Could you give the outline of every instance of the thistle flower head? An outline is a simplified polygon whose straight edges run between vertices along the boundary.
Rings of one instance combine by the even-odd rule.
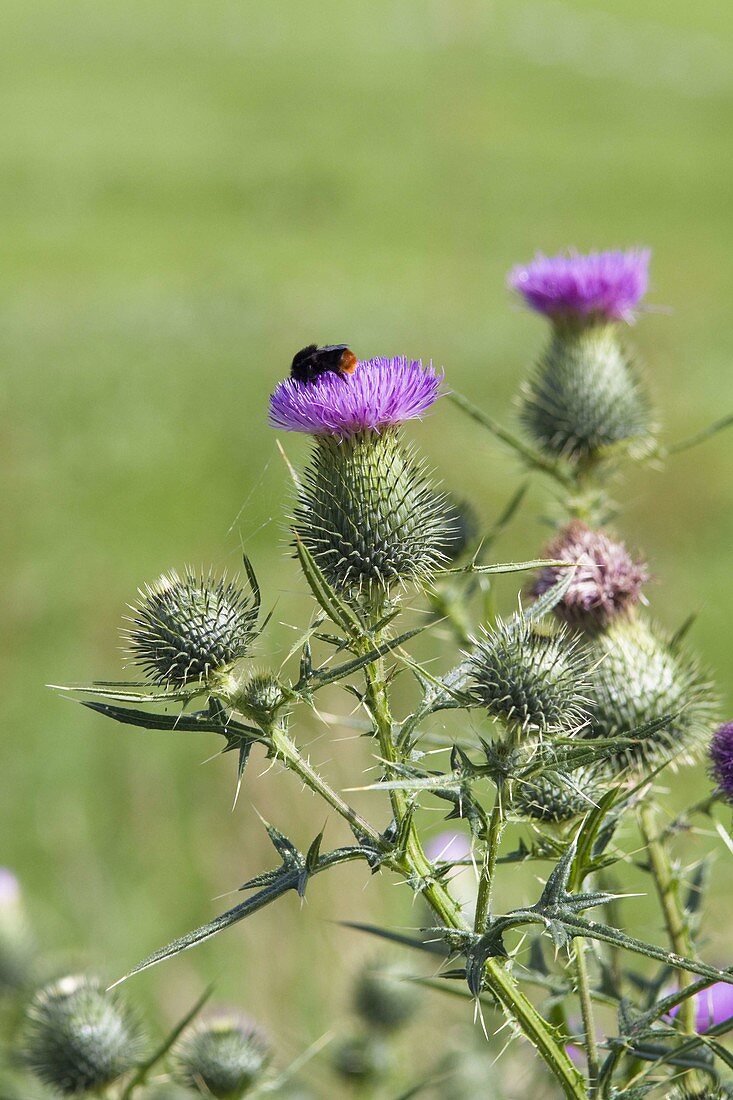
[[[357,1013],[366,1024],[378,1031],[389,1033],[398,1031],[407,1024],[414,1015],[419,1005],[418,991],[408,971],[399,965],[376,961],[364,967],[357,979],[354,991],[354,1006]]]
[[[196,1024],[183,1036],[174,1049],[174,1064],[177,1078],[189,1088],[201,1095],[219,1100],[240,1100],[260,1078],[270,1059],[270,1048],[262,1033],[246,1019],[234,1014],[222,1014]]]
[[[586,720],[588,704],[584,691],[587,684],[589,665],[586,649],[563,628],[551,631],[541,629],[521,615],[507,621],[501,621],[482,636],[475,644],[468,663],[472,694],[478,703],[486,707],[490,714],[511,726],[543,734],[576,728]]]
[[[116,998],[102,990],[99,984],[84,977],[70,976],[56,982],[37,993],[28,1011],[29,1024],[25,1042],[24,1059],[30,1070],[43,1082],[64,1095],[79,1095],[100,1090],[134,1067],[139,1051],[139,1036],[130,1019]]]
[[[420,360],[410,360],[405,357],[379,358],[359,362],[353,373],[347,376],[328,372],[308,382],[300,382],[290,378],[279,383],[270,399],[270,425],[280,429],[341,438],[361,432],[381,429],[423,416],[438,398],[442,377],[430,364],[424,366]]]
[[[239,711],[246,717],[263,726],[268,726],[275,720],[278,713],[288,700],[283,686],[274,674],[268,671],[256,671],[239,680],[232,676],[233,682],[231,688],[225,687],[225,697],[227,704]]]
[[[517,784],[514,799],[514,808],[519,816],[548,824],[564,824],[584,815],[593,808],[599,791],[597,776],[590,770],[583,770],[566,777],[553,772],[547,772],[531,780]]]
[[[550,258],[539,254],[532,263],[514,267],[508,277],[509,286],[521,295],[530,308],[551,318],[590,319],[605,321],[632,321],[636,307],[647,291],[650,253],[649,249],[633,249],[626,251],[610,251],[581,255],[573,251]]]
[[[733,722],[729,722],[722,725],[716,730],[711,741],[709,752],[712,777],[724,794],[727,801],[733,804]]]
[[[591,529],[577,519],[564,528],[546,547],[544,555],[548,558],[576,564],[569,587],[562,599],[555,607],[555,613],[570,624],[589,630],[606,627],[614,618],[628,611],[640,600],[642,585],[650,578],[645,563],[633,559],[623,543],[613,540],[603,531]],[[555,585],[566,571],[559,567],[545,567],[540,571],[531,587],[531,594],[537,598]]]
[[[211,573],[204,577],[186,569],[182,578],[174,571],[162,575],[158,581],[140,591],[140,601],[133,611],[130,628],[125,632],[133,658],[153,682],[176,686],[207,679],[211,673],[221,670],[245,655],[256,634],[258,599],[225,578],[215,579]]]
[[[594,663],[588,693],[593,706],[589,736],[609,738],[618,737],[638,739],[635,745],[620,748],[615,763],[620,767],[631,765],[652,766],[672,758],[684,761],[697,759],[708,737],[715,713],[715,697],[696,660],[681,647],[671,645],[657,629],[639,617],[618,619],[604,632],[594,638],[590,650]],[[642,735],[636,732],[639,728],[668,716],[669,720],[664,727]]]
[[[416,460],[412,448],[405,447],[394,429],[379,434],[364,432],[339,440],[331,436],[318,437],[311,462],[304,474],[295,511],[295,529],[331,585],[346,596],[369,603],[381,600],[394,586],[425,582],[444,560],[443,548],[446,536],[445,503],[428,480],[423,464]]]

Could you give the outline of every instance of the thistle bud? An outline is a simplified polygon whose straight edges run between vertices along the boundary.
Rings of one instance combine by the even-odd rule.
[[[604,450],[615,445],[648,442],[651,430],[649,405],[631,361],[619,343],[615,321],[632,319],[634,310],[646,290],[649,252],[634,251],[538,258],[526,267],[515,268],[508,279],[511,287],[520,293],[531,308],[549,317],[553,325],[552,340],[527,388],[521,415],[525,426],[544,453],[582,461],[595,458]]]
[[[201,1095],[219,1100],[240,1100],[259,1080],[271,1057],[269,1045],[260,1031],[246,1020],[235,1015],[223,1015],[198,1023],[185,1034],[174,1049],[175,1072],[178,1079],[189,1088]]]
[[[376,1083],[386,1077],[390,1070],[392,1061],[387,1044],[380,1038],[372,1034],[350,1036],[342,1040],[336,1047],[333,1054],[333,1065],[337,1074],[346,1081],[356,1086]]]
[[[116,1080],[135,1066],[140,1044],[137,1030],[115,996],[104,992],[98,983],[81,976],[71,976],[62,979],[40,991],[35,997],[28,1011],[29,1022],[25,1045],[25,1061],[29,1068],[41,1081],[64,1095],[82,1095],[98,1091]]]
[[[588,678],[589,664],[585,647],[564,628],[547,631],[520,616],[507,621],[501,621],[478,640],[469,656],[469,671],[472,693],[476,701],[511,728],[543,734],[576,728],[586,720],[588,701],[584,693]]]
[[[570,624],[590,632],[605,628],[617,617],[627,613],[642,599],[641,588],[650,577],[644,562],[633,559],[623,543],[613,540],[603,531],[591,529],[576,519],[560,531],[544,550],[544,557],[575,564],[569,586],[561,600],[554,608],[555,614]],[[530,590],[532,596],[539,597],[555,585],[567,571],[561,567],[544,567],[538,574]]]
[[[259,671],[248,675],[239,681],[234,675],[226,679],[222,686],[221,697],[225,699],[227,704],[264,728],[272,725],[281,709],[286,705],[287,697],[284,687],[274,675],[268,671]]]
[[[162,575],[158,581],[140,591],[141,600],[133,610],[130,628],[125,632],[133,659],[153,682],[177,687],[207,679],[211,674],[224,669],[246,654],[256,634],[257,600],[224,578],[216,580],[212,575],[198,576],[188,569],[181,578],[175,571]]]
[[[695,659],[678,646],[672,646],[661,633],[644,620],[635,618],[619,620],[593,641],[591,652],[595,665],[588,693],[593,706],[590,736],[605,737],[636,737],[637,728],[669,715],[669,721],[664,727],[641,737],[637,745],[619,749],[617,764],[655,764],[674,756],[690,760],[698,756],[709,734],[715,711],[714,696]]]
[[[418,992],[407,971],[397,964],[381,964],[377,962],[365,967],[358,977],[354,991],[354,1006],[357,1013],[366,1024],[375,1029],[388,1033],[397,1031],[404,1027],[416,1013],[419,1003]]]
[[[306,383],[292,378],[280,383],[270,399],[270,419],[272,426],[312,434],[316,441],[311,464],[304,477],[295,513],[296,530],[331,585],[345,596],[368,604],[380,604],[395,585],[425,581],[444,559],[445,505],[425,476],[424,468],[401,442],[397,428],[405,420],[421,417],[438,398],[441,378],[431,366],[401,358],[360,361],[349,375],[325,373]]]
[[[545,824],[562,825],[577,819],[592,809],[600,792],[597,779],[591,772],[576,772],[564,779],[555,772],[548,772],[534,779],[516,783],[513,807],[518,816],[528,818]]]
[[[699,1084],[686,1085],[684,1082],[669,1093],[669,1100],[733,1100],[733,1090],[729,1085]]]

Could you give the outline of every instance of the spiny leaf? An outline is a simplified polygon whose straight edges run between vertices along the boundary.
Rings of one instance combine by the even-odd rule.
[[[118,707],[86,700],[81,700],[82,705],[94,711],[109,717],[121,723],[150,729],[189,732],[213,732],[227,737],[244,736],[256,741],[265,742],[265,738],[260,730],[231,719],[227,720],[225,725],[210,718],[207,712],[200,712],[189,715],[169,715]]]
[[[360,637],[366,634],[364,625],[356,614],[338,595],[325,578],[309,549],[303,542],[298,533],[294,531],[296,551],[305,578],[316,600],[333,622],[352,637]]]
[[[421,940],[367,923],[343,921],[342,926],[367,933],[374,936],[435,955],[444,957],[449,953],[441,941]]]

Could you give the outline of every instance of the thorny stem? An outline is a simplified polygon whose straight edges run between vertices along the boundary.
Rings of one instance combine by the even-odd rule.
[[[282,727],[278,726],[271,730],[270,735],[277,754],[286,766],[301,778],[310,789],[317,793],[352,826],[359,832],[381,847],[387,847],[378,831],[340,796],[320,775],[313,767],[308,760],[303,757],[295,744]]]
[[[590,991],[589,977],[586,962],[586,942],[582,937],[574,940],[572,952],[575,975],[582,1016],[587,1062],[589,1089],[589,1096],[593,1097],[597,1095],[599,1080],[599,1058],[592,1001]]]
[[[479,880],[474,923],[475,933],[484,934],[490,913],[493,882],[502,834],[506,823],[505,787],[502,783],[497,788],[494,805],[490,819],[484,851],[483,864]]]
[[[639,820],[641,832],[647,847],[651,872],[655,885],[671,945],[677,955],[689,958],[692,954],[688,927],[679,896],[679,883],[673,871],[668,851],[656,830],[653,805],[644,800],[639,807]],[[680,1005],[679,1018],[684,1034],[695,1035],[695,998],[689,998]],[[687,972],[679,969],[679,986],[682,990],[692,983],[693,977]]]
[[[488,988],[495,996],[509,1016],[515,1020],[528,1040],[536,1049],[561,1086],[567,1100],[585,1100],[587,1094],[581,1076],[572,1064],[563,1047],[554,1037],[550,1028],[501,963],[490,957],[485,964],[484,979]],[[432,866],[426,857],[414,828],[410,822],[404,852],[394,866],[415,884],[444,925],[449,928],[470,933],[471,929],[458,904],[443,883],[435,880]],[[384,673],[384,663],[382,659],[365,667],[366,691],[365,701],[374,720],[382,757],[388,763],[397,761],[397,752],[392,731],[393,725]],[[400,825],[409,807],[405,791],[390,791],[394,820]]]

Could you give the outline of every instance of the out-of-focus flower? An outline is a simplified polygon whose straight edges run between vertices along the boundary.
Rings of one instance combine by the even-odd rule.
[[[703,1033],[733,1017],[733,986],[725,982],[717,982],[694,996],[695,1008],[695,1027],[698,1033]],[[670,1017],[676,1018],[680,1011],[681,1006],[677,1006],[670,1011]]]
[[[425,853],[430,862],[456,862],[468,859],[471,851],[470,843],[467,837],[462,833],[450,830],[445,830],[429,840],[425,846]]]
[[[24,1060],[33,1073],[42,1081],[64,1095],[75,1095],[93,1092],[97,1093],[135,1066],[140,1046],[139,1033],[117,997],[105,992],[97,982],[82,976],[67,976],[37,993],[28,1011],[29,1024],[25,1042]]]
[[[650,251],[646,249],[633,249],[626,251],[608,251],[583,255],[571,252],[553,257],[537,256],[532,263],[514,267],[508,277],[509,286],[521,295],[531,308],[552,318],[591,318],[606,321],[632,321],[636,307],[647,291]]]
[[[5,991],[16,991],[27,985],[31,979],[34,959],[34,951],[31,933],[24,907],[20,884],[13,872],[7,868],[0,867],[0,995]]]
[[[729,802],[733,803],[733,722],[727,722],[719,727],[713,736],[709,751],[712,777],[721,789]]]
[[[630,610],[642,598],[641,587],[650,577],[644,561],[633,559],[623,543],[613,540],[603,531],[591,529],[579,520],[575,520],[560,531],[544,550],[544,557],[576,564],[569,587],[554,611],[568,623],[588,629],[603,628],[619,615]],[[531,594],[537,598],[556,584],[567,571],[561,567],[545,567],[540,571],[531,587]]]
[[[368,1027],[388,1033],[399,1031],[410,1021],[417,1011],[420,1001],[418,989],[409,970],[399,963],[377,960],[363,968],[357,978],[354,990],[354,1006],[357,1013]]]
[[[324,374],[308,382],[300,382],[290,378],[279,383],[270,399],[270,425],[276,428],[318,435],[348,436],[365,431],[381,429],[423,416],[438,398],[443,376],[431,364],[424,366],[420,360],[410,360],[405,357],[385,358],[380,357],[359,362],[353,374],[346,376],[333,373]]]
[[[174,1061],[176,1076],[180,1081],[199,1094],[219,1100],[236,1100],[245,1095],[260,1078],[270,1058],[270,1047],[260,1030],[249,1021],[237,1014],[223,1013],[197,1023],[185,1033],[174,1049]]]

